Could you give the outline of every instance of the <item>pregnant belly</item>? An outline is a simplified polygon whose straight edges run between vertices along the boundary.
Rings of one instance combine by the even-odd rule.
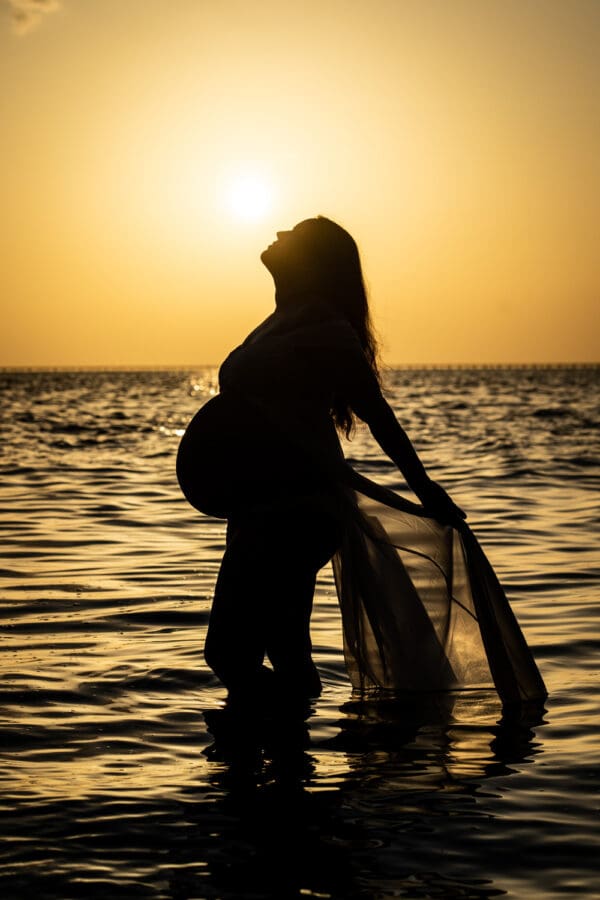
[[[276,432],[260,414],[236,397],[225,393],[217,395],[199,410],[189,424],[179,446],[177,458],[177,476],[183,493],[192,506],[204,513],[221,518],[227,518],[239,510],[259,504],[282,500],[286,497],[314,491],[323,484],[323,478],[294,445]]]

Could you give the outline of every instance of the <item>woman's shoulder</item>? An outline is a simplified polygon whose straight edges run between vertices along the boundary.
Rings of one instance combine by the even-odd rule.
[[[308,360],[316,365],[320,360],[325,367],[338,367],[342,369],[361,368],[367,363],[363,348],[355,330],[346,318],[335,311],[324,308],[318,310],[300,311],[296,314],[282,316],[277,313],[271,315],[252,332],[247,337],[239,349],[244,356],[280,358]]]
[[[348,320],[338,313],[326,311],[312,315],[308,318],[298,320],[290,334],[294,340],[304,344],[326,347],[331,350],[362,352],[361,345],[357,333]]]

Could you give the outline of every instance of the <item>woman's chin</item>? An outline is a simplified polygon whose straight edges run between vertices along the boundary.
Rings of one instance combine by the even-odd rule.
[[[260,255],[260,259],[263,264],[271,274],[273,274],[272,261],[273,263],[272,245],[263,250]]]

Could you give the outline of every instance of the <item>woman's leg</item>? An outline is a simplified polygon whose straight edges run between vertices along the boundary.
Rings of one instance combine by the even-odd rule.
[[[263,614],[260,587],[265,567],[259,542],[253,529],[245,529],[230,520],[227,531],[227,544],[217,580],[204,651],[205,661],[231,692],[253,691],[260,680],[265,651]]]
[[[317,571],[333,556],[339,542],[339,526],[335,518],[313,504],[303,502],[277,512],[246,514],[230,524],[228,531],[228,544],[218,578],[205,649],[205,660],[231,692],[251,693],[264,682],[265,673],[262,665],[266,651],[275,671],[280,689],[307,696],[319,694],[321,682],[311,657],[310,618]]]
[[[328,562],[339,544],[339,526],[337,521],[317,507],[307,505],[296,507],[287,518],[273,571],[271,589],[265,598],[268,608],[265,623],[265,636],[266,652],[277,676],[278,688],[284,692],[304,696],[317,696],[321,689],[321,682],[312,658],[312,644],[310,634],[310,622],[316,579],[319,570]]]

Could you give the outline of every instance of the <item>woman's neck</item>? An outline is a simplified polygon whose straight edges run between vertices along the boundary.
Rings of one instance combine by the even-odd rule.
[[[327,299],[324,295],[313,289],[290,291],[281,291],[277,289],[275,296],[275,314],[278,319],[289,318],[295,319],[301,317],[318,315],[320,317],[329,307]]]

